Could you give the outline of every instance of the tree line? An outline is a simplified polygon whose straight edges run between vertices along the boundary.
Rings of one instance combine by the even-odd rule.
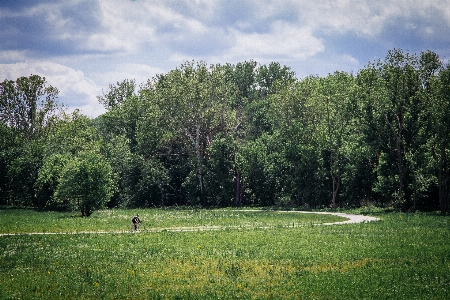
[[[444,214],[448,213],[450,176],[450,66],[442,62],[436,53],[428,51],[415,55],[394,48],[382,59],[369,63],[355,75],[344,72],[336,72],[324,77],[314,76],[298,79],[290,68],[275,62],[263,66],[251,60],[236,64],[208,65],[203,62],[186,62],[170,72],[158,75],[139,86],[131,78],[112,84],[98,99],[106,109],[105,113],[92,120],[76,111],[68,115],[57,101],[58,89],[48,85],[44,79],[36,75],[0,82],[0,177],[0,204],[33,206],[44,209],[77,210],[87,216],[100,207],[201,206],[205,207],[248,206],[355,207],[372,204],[404,210],[439,210]]]

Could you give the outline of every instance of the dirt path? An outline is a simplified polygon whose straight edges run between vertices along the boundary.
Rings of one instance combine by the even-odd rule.
[[[241,230],[246,229],[264,229],[275,228],[276,226],[201,226],[196,226],[194,227],[179,227],[157,228],[144,228],[136,232],[131,232],[131,233],[148,232],[183,232],[206,231],[210,231],[230,229],[237,229]],[[361,215],[349,214],[343,213],[321,212],[299,211],[297,213],[324,214],[328,214],[346,218],[349,220],[329,223],[323,223],[313,224],[314,226],[331,225],[352,224],[369,222],[381,220],[379,218]],[[129,230],[123,230],[121,231],[88,231],[66,232],[43,232],[21,233],[0,233],[0,236],[35,235],[51,235],[92,234],[117,234],[130,233]],[[294,227],[302,227],[309,226],[312,224],[301,224]]]
[[[301,211],[301,213],[325,214],[327,214],[348,218],[348,220],[337,222],[327,223],[323,223],[319,225],[334,225],[347,224],[362,223],[367,222],[378,221],[381,219],[374,217],[368,216],[342,213],[322,212],[313,212]]]

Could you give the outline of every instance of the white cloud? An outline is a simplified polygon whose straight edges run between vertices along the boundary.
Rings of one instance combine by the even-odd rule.
[[[5,42],[0,45],[0,79],[38,74],[46,77],[48,83],[59,88],[61,101],[76,105],[94,117],[100,109],[96,99],[108,86],[124,79],[136,79],[137,85],[159,73],[167,72],[186,60],[202,60],[208,63],[234,63],[252,59],[263,64],[276,61],[291,67],[302,74],[326,74],[335,70],[358,70],[361,66],[357,60],[363,61],[386,55],[378,52],[394,47],[420,52],[425,46],[449,56],[448,38],[446,34],[450,26],[450,7],[447,0],[400,0],[396,1],[348,0],[323,0],[319,1],[301,0],[254,0],[238,1],[220,0],[134,1],[108,0],[88,1],[70,0],[28,3],[0,10],[0,36]]]
[[[270,21],[282,19],[289,19],[293,26],[303,27],[308,26],[314,33],[322,31],[334,32],[339,34],[343,34],[349,32],[354,32],[360,35],[374,38],[382,34],[385,26],[391,22],[395,22],[396,18],[400,18],[404,20],[410,20],[412,24],[418,16],[431,20],[435,17],[434,13],[438,12],[445,16],[445,22],[450,26],[450,8],[448,0],[432,0],[428,1],[416,0],[382,1],[360,0],[334,0],[312,1],[306,0],[300,1],[293,0],[289,1],[272,1],[268,2],[255,1],[253,4],[255,11],[253,15],[259,20],[265,20]],[[256,20],[246,20],[246,25],[250,24]]]
[[[98,45],[100,50],[108,50],[107,40],[112,40],[113,49],[122,49],[128,52],[139,52],[144,44],[153,43],[158,43],[159,38],[156,31],[165,23],[171,22],[174,18],[172,12],[157,2],[125,1],[99,1],[101,12],[101,18],[102,30],[95,35],[88,43],[88,48],[93,49]],[[100,43],[95,42],[100,40]]]
[[[84,48],[88,50],[95,50],[103,52],[114,51],[131,51],[133,48],[133,44],[130,44],[114,35],[106,33],[96,33],[86,38],[84,42]]]
[[[273,24],[269,33],[260,34],[256,33],[249,34],[234,32],[236,38],[230,52],[235,56],[247,55],[264,59],[284,59],[288,58],[293,59],[306,59],[324,50],[324,46],[321,40],[313,36],[309,28],[299,28],[282,22],[278,22]]]
[[[110,84],[114,84],[123,80],[128,79],[135,79],[138,86],[143,83],[145,83],[150,79],[151,79],[158,74],[165,73],[165,71],[161,69],[142,64],[128,63],[122,63],[124,64],[119,64],[111,71],[99,73],[94,73],[93,76],[97,78],[101,78],[99,82],[102,87],[103,92],[107,90]]]
[[[0,51],[0,62],[19,61],[25,61],[27,58],[29,54],[29,51],[25,50],[8,50],[6,51]],[[1,73],[1,69],[0,71]]]
[[[86,77],[82,71],[73,69],[66,66],[49,61],[27,61],[11,64],[0,64],[0,78],[15,80],[22,76],[38,75],[44,77],[48,85],[52,85],[60,90],[59,97],[61,103],[67,106],[69,111],[82,107],[87,108],[87,112],[83,112],[91,116],[95,116],[103,112],[97,102],[96,95],[100,95],[101,90],[94,81]]]
[[[235,63],[241,61],[253,59],[260,63],[268,63],[273,61],[284,62],[308,59],[325,50],[322,40],[314,36],[309,28],[296,27],[290,24],[282,22],[277,22],[272,24],[269,32],[265,33],[248,33],[240,31],[236,29],[229,29],[221,38],[222,41],[226,41],[226,48],[217,53],[212,52],[208,55],[194,55],[177,51],[171,55],[170,60],[178,62],[189,60],[204,60],[208,63]]]

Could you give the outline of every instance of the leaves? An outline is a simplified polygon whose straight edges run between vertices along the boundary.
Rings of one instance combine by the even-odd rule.
[[[67,205],[70,210],[79,210],[83,216],[90,216],[94,210],[105,207],[106,202],[110,200],[114,188],[114,184],[112,180],[112,173],[111,166],[102,158],[100,154],[91,151],[89,152],[80,152],[73,160],[68,162],[63,169],[61,175],[60,180],[55,192],[55,198],[62,203]]]
[[[92,184],[86,163],[90,155],[98,156],[93,165],[109,164],[111,170],[103,170],[115,192],[105,189],[99,197],[110,206],[199,205],[207,206],[278,205],[317,207],[358,206],[362,203],[373,202],[405,210],[417,208],[438,209],[437,193],[443,214],[448,210],[450,173],[449,160],[449,68],[431,50],[417,55],[393,48],[385,58],[370,63],[354,76],[345,72],[336,72],[323,77],[313,76],[297,79],[291,69],[276,62],[261,66],[253,60],[235,64],[208,65],[204,62],[187,61],[175,69],[156,76],[138,88],[133,80],[124,80],[113,85],[97,99],[107,107],[107,112],[93,121],[77,112],[57,115],[54,103],[58,90],[46,85],[45,78],[33,76],[12,81],[5,80],[1,85],[1,128],[0,167],[3,175],[0,187],[1,201],[44,206],[80,207],[85,196],[77,193],[87,184]],[[77,191],[68,183],[74,180]],[[111,198],[104,201],[103,194]]]
[[[58,107],[56,99],[59,92],[57,88],[46,85],[45,78],[38,75],[32,75],[29,77],[19,77],[16,81],[10,80],[4,80],[0,85],[0,122],[25,133],[27,137],[31,137],[39,133],[55,117]]]

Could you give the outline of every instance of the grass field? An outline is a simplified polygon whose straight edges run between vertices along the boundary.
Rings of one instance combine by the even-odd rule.
[[[450,217],[428,214],[374,213],[381,221],[368,223],[322,226],[314,224],[343,220],[335,216],[292,213],[221,210],[166,210],[156,209],[139,211],[145,225],[139,233],[128,233],[130,219],[138,211],[124,210],[108,210],[97,212],[90,218],[80,218],[70,214],[6,209],[0,208],[0,233],[110,231],[106,234],[89,233],[69,234],[0,236],[0,299],[190,299],[450,299]],[[169,228],[180,227],[207,227],[220,226],[222,230],[201,230],[174,232]]]

